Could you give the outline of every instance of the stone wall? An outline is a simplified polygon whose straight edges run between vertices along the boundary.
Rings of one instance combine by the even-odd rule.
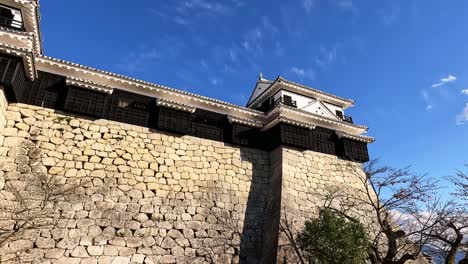
[[[2,262],[19,263],[246,263],[273,263],[277,255],[277,245],[287,242],[279,234],[279,224],[284,216],[294,215],[295,228],[300,229],[305,219],[316,215],[326,193],[331,186],[344,189],[363,188],[359,178],[360,164],[342,160],[334,156],[280,147],[270,152],[187,136],[181,136],[105,120],[92,120],[38,107],[20,104],[10,104],[7,111],[0,115],[6,118],[5,127],[0,129],[0,207],[9,209],[10,215],[0,215],[0,228],[7,231],[15,229],[8,217],[18,220],[32,216],[40,220],[35,228],[26,229],[8,243],[0,244],[0,254]],[[278,255],[283,258],[288,247],[281,247]],[[18,200],[28,201],[21,205]]]
[[[359,163],[343,160],[335,156],[308,151],[300,151],[292,149],[283,148],[282,159],[283,164],[282,168],[283,182],[282,194],[284,206],[288,206],[288,209],[295,212],[302,217],[306,217],[310,215],[315,215],[318,213],[317,209],[324,205],[324,198],[332,192],[337,191],[344,192],[348,190],[352,193],[356,190],[363,190],[363,180],[364,174]]]
[[[25,231],[19,239],[3,246],[0,253],[3,259],[13,262],[56,263],[222,263],[239,262],[239,255],[243,258],[251,251],[249,258],[254,262],[256,249],[261,248],[264,207],[266,191],[269,187],[269,153],[259,150],[229,146],[222,143],[186,136],[181,137],[162,133],[139,127],[101,120],[89,120],[57,113],[52,110],[32,106],[11,104],[8,108],[6,128],[0,129],[5,141],[1,147],[0,175],[3,199],[9,198],[7,186],[19,186],[21,191],[41,184],[34,184],[36,174],[42,174],[73,189],[73,200],[71,193],[52,201],[58,210],[52,210],[46,220],[53,224]]]
[[[335,156],[308,151],[303,151],[287,148],[282,148],[282,191],[281,204],[282,208],[281,221],[285,229],[289,228],[295,233],[303,227],[305,220],[318,215],[320,207],[324,206],[327,201],[332,207],[347,210],[348,198],[352,205],[352,211],[347,212],[362,221],[368,229],[372,228],[373,211],[357,199],[352,198],[359,194],[364,195],[364,186],[362,180],[364,176],[361,166],[361,164],[341,159]],[[297,261],[290,247],[286,246],[278,253],[278,258],[280,263],[286,259],[291,263],[296,263]],[[290,241],[282,234],[279,244],[284,245],[290,244]],[[359,207],[359,211],[354,209]]]

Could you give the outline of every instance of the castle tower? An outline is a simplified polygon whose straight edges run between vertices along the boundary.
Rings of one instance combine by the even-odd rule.
[[[360,162],[365,162],[369,160],[367,148],[367,144],[373,142],[373,138],[363,135],[369,130],[366,126],[354,124],[353,119],[344,114],[345,109],[354,106],[354,100],[344,98],[284,79],[280,76],[272,81],[265,79],[261,74],[247,103],[247,107],[264,112],[267,120],[261,131],[273,131],[268,133],[277,140],[281,139],[281,144],[338,156]]]
[[[42,55],[42,45],[39,24],[39,14],[37,1],[29,0],[20,1],[14,0],[6,0],[0,2],[0,51],[2,55],[0,58],[0,70],[2,73],[0,80],[3,86],[2,94],[6,91],[6,97],[11,101],[17,101],[23,90],[28,88],[27,80],[34,80],[36,77],[36,68],[35,57]]]
[[[278,253],[280,216],[290,211],[301,219],[313,215],[320,203],[319,198],[328,185],[357,189],[359,180],[348,171],[350,165],[359,171],[361,163],[369,160],[367,145],[375,140],[366,135],[368,128],[345,114],[346,109],[354,105],[354,101],[281,78],[269,80],[260,75],[245,107],[211,98],[50,57],[43,55],[39,21],[38,0],[0,0],[0,193],[8,183],[22,183],[25,189],[33,185],[23,179],[35,168],[68,184],[93,179],[81,188],[88,197],[83,201],[60,203],[64,208],[57,209],[59,228],[32,236],[21,237],[22,245],[12,242],[0,251],[0,255],[28,257],[53,263],[76,263],[84,259],[124,263],[142,259],[150,263],[184,263],[211,260],[206,250],[214,243],[225,243],[215,247],[221,263],[275,263]],[[27,152],[28,148],[41,151],[41,156],[26,156],[37,151]]]

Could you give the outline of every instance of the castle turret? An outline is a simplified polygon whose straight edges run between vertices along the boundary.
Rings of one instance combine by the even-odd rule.
[[[29,0],[1,0],[0,5],[0,83],[9,101],[18,101],[24,89],[28,89],[30,83],[26,82],[34,80],[37,76],[36,67],[36,58],[42,54],[42,44],[39,23],[38,1]]]
[[[352,117],[344,115],[345,110],[354,105],[354,100],[344,98],[287,80],[279,76],[273,81],[267,80],[261,74],[247,103],[249,108],[264,112],[267,120],[262,130],[267,131],[279,125],[279,136],[284,144],[336,155],[341,155],[359,161],[368,161],[366,144],[373,142],[373,138],[363,135],[369,129],[365,126],[354,124]],[[289,129],[296,136],[287,136]]]
[[[42,54],[42,43],[39,22],[38,1],[34,0],[3,0],[0,4],[0,38],[3,48],[8,47],[12,49],[18,49],[23,51],[32,52],[36,54]]]

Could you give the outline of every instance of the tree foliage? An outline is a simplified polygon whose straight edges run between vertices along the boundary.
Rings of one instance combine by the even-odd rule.
[[[368,239],[363,225],[358,221],[330,208],[322,208],[318,218],[306,221],[304,229],[298,236],[298,244],[303,252],[305,258],[309,260],[309,263],[332,264],[350,263],[351,264],[363,263],[367,256],[368,248]]]

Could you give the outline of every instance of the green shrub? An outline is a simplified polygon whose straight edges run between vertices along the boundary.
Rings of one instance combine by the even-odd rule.
[[[341,213],[332,209],[325,208],[321,210],[318,218],[306,221],[304,229],[298,236],[298,244],[303,252],[304,256],[310,263],[331,264],[357,264],[365,263],[369,250],[369,244],[364,227],[360,222]]]

